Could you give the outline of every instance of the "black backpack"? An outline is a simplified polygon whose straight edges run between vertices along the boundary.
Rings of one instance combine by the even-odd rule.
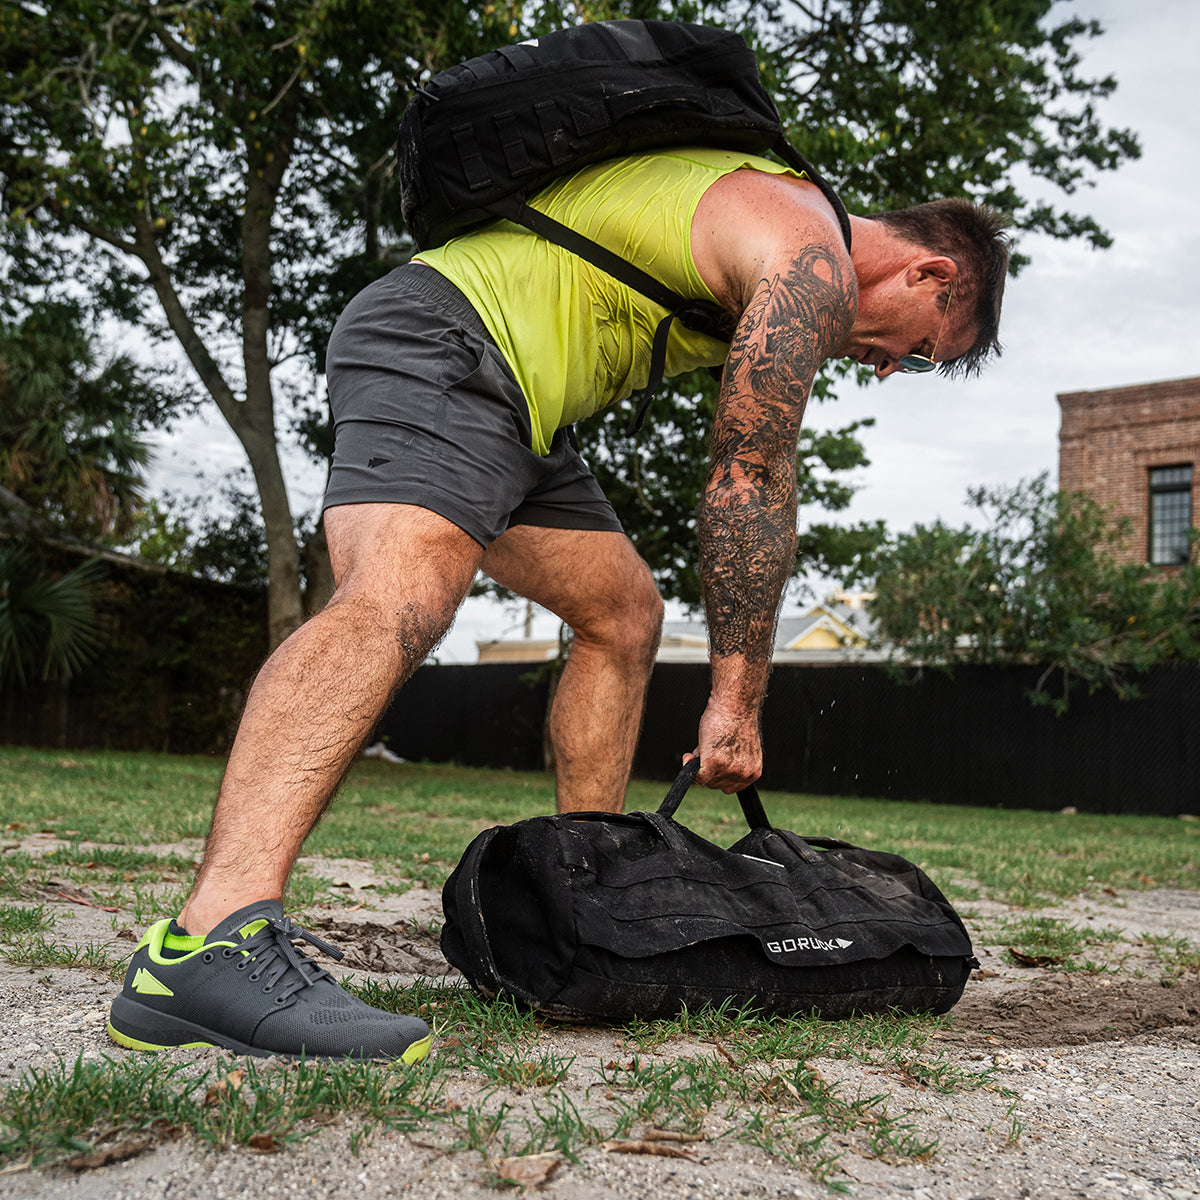
[[[668,310],[654,337],[647,397],[661,381],[670,326],[678,318],[689,328],[728,341],[728,320],[718,304],[682,297],[632,263],[527,205],[527,198],[560,177],[605,159],[694,144],[761,154],[771,151],[818,186],[833,205],[849,247],[850,223],[838,196],[786,139],[776,107],[762,86],[753,52],[736,32],[676,21],[618,20],[588,23],[484,54],[437,74],[412,95],[401,120],[397,146],[402,215],[419,248],[429,248],[499,217],[507,218],[572,251]]]
[[[959,1000],[976,962],[964,924],[941,892],[916,865],[898,856],[823,838],[805,838],[772,826],[753,787],[738,796],[751,831],[726,850],[672,819],[699,766],[695,759],[686,766],[656,813],[579,813],[539,817],[484,831],[473,841],[443,889],[442,952],[483,996],[507,996],[550,1017],[608,1022],[674,1017],[682,1010],[726,1003],[776,1015],[817,1015],[829,1019],[891,1011],[945,1013]]]

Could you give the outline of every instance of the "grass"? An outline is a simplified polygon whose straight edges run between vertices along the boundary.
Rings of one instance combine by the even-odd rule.
[[[1161,935],[1143,933],[1141,937],[1142,943],[1149,947],[1162,968],[1159,980],[1164,987],[1173,987],[1185,976],[1200,974],[1200,949],[1181,936]]]
[[[439,1036],[434,1062],[410,1071],[367,1064],[212,1065],[211,1058],[171,1063],[135,1054],[29,1070],[0,1097],[0,1164],[59,1162],[79,1154],[110,1154],[185,1132],[210,1144],[280,1149],[337,1121],[349,1122],[355,1151],[382,1129],[408,1130],[446,1153],[478,1152],[499,1187],[505,1160],[551,1151],[573,1161],[585,1150],[661,1132],[686,1147],[723,1140],[749,1144],[836,1187],[837,1163],[847,1149],[891,1162],[928,1159],[938,1148],[878,1079],[901,1087],[905,1096],[999,1090],[992,1068],[975,1071],[946,1056],[936,1041],[948,1018],[880,1017],[835,1023],[757,1018],[753,1013],[708,1010],[614,1029],[611,1052],[594,1061],[567,1051],[555,1027],[507,1002],[486,1003],[464,988],[423,980],[404,988],[375,977],[350,986],[373,1006],[425,1016]],[[67,887],[112,912],[113,926],[142,926],[176,907],[187,890],[222,765],[205,758],[54,752],[0,748],[0,955],[31,970],[74,967],[115,979],[131,944],[76,946],[61,940],[43,898]],[[897,852],[919,863],[955,901],[988,896],[1025,910],[997,924],[995,941],[1061,970],[1107,970],[1114,950],[1108,934],[1039,916],[1037,907],[1060,897],[1163,885],[1200,890],[1200,824],[1155,817],[1093,816],[766,793],[766,810],[777,825]],[[551,810],[554,786],[547,775],[367,761],[354,768],[333,808],[306,844],[305,854],[369,860],[388,891],[401,892],[416,880],[438,888],[475,832]],[[694,790],[679,814],[697,832],[728,845],[745,830],[735,800]],[[1145,937],[1168,985],[1200,970],[1200,953],[1184,940]],[[302,868],[295,873],[287,903],[293,912],[346,900],[334,881]],[[663,784],[634,782],[627,807],[655,808],[666,790]],[[1023,1134],[1013,1101],[997,1139],[1014,1146]],[[147,844],[178,845],[172,853],[155,854]]]
[[[47,967],[62,968],[77,968],[100,974],[117,982],[123,977],[128,947],[115,954],[109,946],[99,946],[92,943],[70,944],[47,938],[43,932],[32,936],[17,938],[12,945],[0,951],[0,957],[12,965],[34,969]]]
[[[131,1056],[121,1060],[82,1061],[29,1071],[0,1097],[0,1160],[24,1160],[33,1165],[93,1151],[98,1143],[117,1144],[137,1135],[166,1138],[185,1130],[211,1145],[240,1144],[270,1150],[300,1139],[347,1112],[392,1129],[416,1129],[438,1105],[436,1076],[423,1072],[400,1072],[367,1064],[319,1065],[300,1062],[269,1072],[252,1060],[233,1070],[189,1070],[189,1064],[164,1065],[153,1056]]]
[[[821,834],[900,854],[920,864],[953,900],[971,900],[981,893],[1014,905],[1031,906],[1078,893],[1165,886],[1200,889],[1200,823],[1154,817],[1067,814],[765,792],[766,811],[776,824],[802,833]],[[0,747],[0,808],[7,817],[3,834],[14,841],[27,833],[50,832],[72,843],[97,842],[119,846],[133,869],[146,842],[173,842],[204,837],[222,765],[208,758],[43,751]],[[305,845],[307,854],[363,859],[392,865],[399,876],[438,887],[472,837],[483,828],[551,811],[554,787],[549,775],[424,764],[394,765],[367,760],[355,766],[335,804]],[[745,828],[734,799],[694,788],[684,801],[679,817],[700,834],[729,845]],[[656,808],[666,790],[664,784],[636,781],[631,785],[627,808]],[[80,870],[79,857],[101,862],[94,851],[59,852],[58,861]],[[6,858],[0,874],[0,896],[18,885]],[[1135,862],[1127,852],[1132,839],[1139,845]]]
[[[35,906],[22,906],[0,907],[0,943],[14,941],[52,928],[55,922],[54,916],[46,911],[45,906],[40,904]]]
[[[1000,921],[992,930],[991,937],[1004,945],[1008,962],[1017,965],[1035,965],[1067,971],[1086,971],[1097,973],[1113,969],[1114,964],[1095,961],[1088,952],[1095,948],[1109,950],[1123,939],[1119,930],[1104,928],[1089,928],[1058,919],[1031,915],[1025,915]],[[1121,954],[1119,962],[1128,956]]]

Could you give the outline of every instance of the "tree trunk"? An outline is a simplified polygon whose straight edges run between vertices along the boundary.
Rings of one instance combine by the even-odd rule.
[[[273,413],[270,431],[265,434],[243,427],[236,430],[249,459],[255,480],[264,521],[268,556],[268,647],[273,650],[303,622],[305,615],[302,599],[299,564],[300,559],[291,510],[274,435]],[[269,394],[265,401],[259,400],[258,404],[270,411],[272,398]],[[248,408],[254,402],[248,390],[246,404]]]
[[[241,234],[243,283],[242,314],[242,354],[245,377],[244,427],[234,428],[247,452],[257,484],[265,526],[268,552],[268,641],[272,650],[302,623],[304,616],[299,567],[299,548],[278,453],[269,333],[272,323],[271,224],[276,198],[290,159],[295,130],[295,108],[299,93],[293,90],[285,95],[280,110],[283,120],[271,146],[248,138],[247,188]]]

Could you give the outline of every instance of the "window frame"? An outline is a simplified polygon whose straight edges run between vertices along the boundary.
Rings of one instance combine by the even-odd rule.
[[[1155,560],[1156,531],[1155,510],[1157,497],[1173,495],[1187,495],[1186,523],[1183,527],[1184,534],[1194,527],[1194,510],[1192,495],[1195,477],[1194,463],[1189,462],[1157,463],[1147,468],[1147,561],[1149,566],[1161,568],[1185,565],[1190,560],[1190,542],[1185,542],[1186,549],[1183,557],[1166,560]],[[1188,471],[1187,481],[1155,482],[1155,474],[1162,471]],[[1168,532],[1173,535],[1177,532],[1173,525],[1168,527]]]

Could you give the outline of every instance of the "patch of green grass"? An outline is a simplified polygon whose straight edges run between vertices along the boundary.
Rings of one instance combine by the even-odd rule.
[[[10,747],[0,749],[0,787],[10,836],[19,837],[23,831],[71,831],[72,839],[137,846],[148,841],[168,841],[205,837],[223,764],[214,758],[107,752],[59,752]]]
[[[461,986],[425,981],[403,989],[370,982],[353,989],[382,1008],[420,1013],[439,1029],[439,1054],[416,1070],[365,1064],[285,1064],[264,1069],[252,1061],[217,1069],[167,1064],[143,1054],[28,1072],[0,1098],[0,1160],[49,1162],[125,1138],[185,1131],[210,1144],[287,1144],[334,1120],[352,1117],[352,1146],[362,1147],[376,1126],[420,1130],[447,1151],[477,1151],[488,1161],[551,1150],[575,1161],[583,1149],[634,1135],[645,1125],[707,1140],[717,1134],[758,1147],[828,1181],[841,1153],[828,1139],[890,1161],[927,1157],[936,1147],[891,1107],[886,1094],[855,1092],[826,1080],[808,1057],[861,1054],[912,1086],[948,1089],[983,1086],[980,1079],[920,1053],[934,1023],[896,1019],[886,1035],[880,1022],[834,1024],[727,1012],[686,1014],[679,1020],[613,1030],[626,1047],[609,1063],[582,1063],[547,1041],[555,1026],[506,1002],[488,1003]],[[446,1102],[446,1086],[468,1084],[468,1101]],[[637,1049],[639,1039],[655,1046],[653,1053]]]
[[[1113,969],[1111,964],[1097,962],[1083,955],[1088,948],[1097,946],[1106,947],[1121,941],[1121,933],[1114,929],[1087,927],[1059,919],[1027,915],[1003,920],[994,929],[993,938],[1004,945],[1009,963],[1017,965],[1050,967],[1067,971],[1076,970],[1099,972]]]
[[[422,978],[407,986],[400,986],[385,980],[358,981],[352,978],[344,981],[345,987],[369,1004],[388,1012],[419,1015],[441,1036],[455,1036],[458,1040],[469,1039],[473,1045],[498,1041],[533,1040],[554,1026],[506,997],[488,1002],[466,987]]]
[[[94,1149],[142,1132],[167,1136],[185,1129],[208,1144],[285,1143],[304,1137],[348,1112],[393,1129],[415,1129],[440,1102],[437,1081],[429,1072],[399,1070],[374,1064],[291,1064],[266,1072],[250,1059],[236,1070],[196,1072],[184,1064],[164,1065],[155,1056],[135,1055],[116,1061],[85,1062],[81,1059],[44,1070],[29,1070],[0,1097],[0,1160],[23,1160],[35,1164]]]
[[[84,889],[105,905],[115,905],[128,910],[135,922],[148,923],[179,903],[190,889],[193,861],[176,854],[160,856],[144,851],[120,847],[84,847],[69,843],[41,856],[12,850],[4,857],[5,870],[22,881],[11,890],[19,895],[52,892],[61,886],[57,881],[65,880]],[[0,886],[0,894],[7,890]]]
[[[55,920],[54,916],[46,911],[45,906],[40,904],[35,906],[0,906],[0,941],[8,941],[47,930],[53,927]]]
[[[97,972],[113,980],[122,979],[127,952],[115,957],[107,947],[93,943],[69,944],[51,940],[42,931],[32,935],[14,939],[10,945],[0,950],[0,958],[13,965],[34,969],[42,967],[76,968]]]
[[[976,898],[980,893],[1026,907],[1101,888],[1138,889],[1156,885],[1200,889],[1200,823],[1155,817],[1067,814],[770,792],[762,798],[773,822],[801,833],[831,836],[904,855],[921,865],[952,898]],[[421,763],[391,764],[370,760],[357,763],[322,823],[306,843],[306,853],[366,859],[391,865],[398,875],[438,887],[473,836],[486,827],[553,811],[552,776]],[[70,830],[73,838],[130,846],[204,836],[221,771],[220,761],[199,757],[40,751],[0,747],[0,787],[10,823],[31,830]],[[679,818],[703,835],[730,845],[745,829],[736,801],[724,795],[693,788],[681,807]],[[626,808],[656,809],[667,784],[634,780]],[[0,867],[0,894],[15,894],[8,890]],[[1130,841],[1137,841],[1137,856],[1128,854]]]
[[[634,1022],[613,1032],[619,1044],[611,1061],[586,1066],[545,1046],[556,1026],[506,1001],[490,1003],[459,985],[426,981],[402,988],[372,982],[352,986],[366,1001],[390,1011],[418,1012],[437,1027],[441,1038],[438,1069],[479,1081],[481,1096],[450,1119],[454,1129],[446,1148],[477,1150],[489,1159],[553,1148],[572,1156],[603,1137],[623,1139],[644,1125],[698,1136],[714,1116],[730,1128],[726,1136],[760,1147],[824,1179],[835,1170],[838,1155],[827,1142],[833,1132],[869,1153],[894,1159],[930,1156],[936,1148],[889,1108],[886,1096],[851,1094],[825,1080],[812,1061],[820,1057],[852,1057],[904,1081],[905,1086],[950,1091],[994,1087],[994,1070],[972,1071],[928,1050],[929,1038],[946,1024],[946,1018],[881,1017],[834,1023],[814,1019],[785,1019],[726,1009],[686,1012],[672,1021]],[[560,1092],[565,1082],[582,1078],[605,1097],[606,1120],[578,1108]],[[528,1092],[535,1098],[521,1116],[517,1100]]]
[[[1183,936],[1143,933],[1140,938],[1143,944],[1150,947],[1155,957],[1162,967],[1160,982],[1165,986],[1174,986],[1184,976],[1200,973],[1200,948]]]

